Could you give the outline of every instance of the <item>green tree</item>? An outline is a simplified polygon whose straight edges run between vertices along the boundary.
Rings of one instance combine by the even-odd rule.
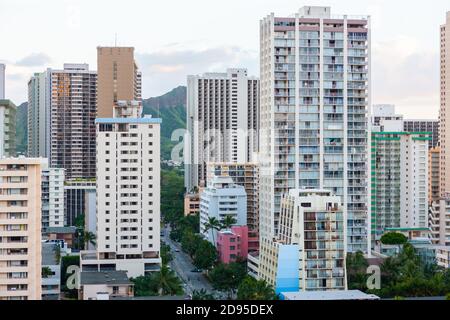
[[[203,239],[200,235],[192,233],[193,232],[189,231],[184,233],[183,234],[181,241],[182,249],[192,258],[193,258],[197,249],[199,245]]]
[[[193,255],[193,263],[197,268],[201,269],[205,269],[207,270],[211,268],[217,259],[217,251],[214,245],[212,245],[209,241],[205,240],[201,240],[197,245]]]
[[[41,271],[42,277],[43,278],[47,278],[51,276],[52,274],[53,276],[53,274],[52,270],[48,267],[42,267],[42,273]]]
[[[160,272],[155,273],[151,276],[156,283],[158,290],[159,295],[163,296],[164,295],[182,295],[183,291],[180,279],[176,275],[175,273],[166,266],[162,266]]]
[[[209,217],[208,221],[207,222],[204,227],[206,232],[211,232],[213,241],[213,243],[217,243],[215,241],[215,231],[220,231],[222,226],[221,225],[220,221],[218,220],[214,217]]]
[[[237,300],[275,300],[277,297],[273,288],[269,285],[263,280],[257,280],[250,276],[246,276],[244,280],[239,284],[237,294]]]
[[[161,169],[161,213],[165,222],[171,224],[176,223],[179,219],[183,217],[184,207],[184,179],[183,174],[180,169],[173,168],[171,169]]]
[[[160,272],[155,272],[151,274],[130,279],[134,284],[135,296],[146,296],[169,295],[182,295],[183,291],[180,279],[175,275],[175,273],[166,266],[162,266]]]
[[[172,255],[170,246],[163,243],[162,242],[160,253],[162,261],[162,265],[166,265],[171,261],[173,260],[173,255]]]
[[[192,300],[215,300],[213,295],[208,293],[205,289],[200,289],[202,290],[194,290],[192,296]]]
[[[407,237],[400,233],[395,232],[391,232],[383,235],[380,240],[381,240],[381,243],[387,245],[402,245],[406,243],[407,243],[408,240]]]
[[[237,223],[237,221],[233,216],[229,215],[227,215],[223,220],[221,224],[221,229],[229,230],[231,227]]]
[[[231,263],[227,265],[222,263],[216,266],[209,274],[209,278],[212,284],[214,289],[226,292],[228,293],[228,297],[231,298],[234,292],[246,276],[247,272],[245,263]]]
[[[84,249],[87,250],[89,244],[91,244],[94,246],[96,246],[96,236],[94,233],[87,231],[83,231],[82,236],[83,241],[84,245]]]
[[[348,285],[349,289],[352,289],[364,291],[368,288],[366,286],[367,276],[366,272],[368,267],[368,263],[364,256],[363,252],[358,252],[354,253],[348,253],[346,259],[347,276],[348,280]]]

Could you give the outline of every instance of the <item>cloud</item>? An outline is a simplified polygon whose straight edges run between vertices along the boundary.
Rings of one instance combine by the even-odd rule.
[[[187,76],[193,74],[199,74],[207,72],[225,72],[227,68],[240,67],[247,68],[250,76],[259,74],[258,69],[258,65],[259,59],[258,52],[244,50],[234,46],[229,46],[201,49],[189,49],[177,47],[177,44],[171,44],[158,51],[149,53],[137,53],[136,57],[139,67],[143,74],[143,97],[157,96],[166,92],[180,85],[185,85]]]
[[[44,53],[33,53],[29,55],[16,62],[17,67],[18,66],[31,67],[43,66],[49,64],[52,60],[49,56]]]
[[[427,51],[414,40],[406,37],[400,37],[395,40],[375,43],[372,52],[373,61],[372,65],[373,93],[372,91],[373,103],[390,103],[397,104],[397,113],[403,113],[408,117],[422,117],[426,118],[437,117],[439,106],[439,52],[433,51]]]

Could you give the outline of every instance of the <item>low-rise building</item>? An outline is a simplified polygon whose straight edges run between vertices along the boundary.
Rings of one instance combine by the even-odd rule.
[[[218,233],[217,241],[217,245],[219,261],[226,264],[240,260],[244,260],[247,259],[248,253],[248,226],[234,226],[227,230],[223,230]]]
[[[81,272],[80,277],[80,288],[78,294],[78,300],[108,300],[111,298],[121,297],[126,298],[134,297],[134,284],[129,280],[125,271],[110,271],[106,272]]]
[[[60,300],[61,284],[61,268],[59,248],[57,244],[51,243],[42,243],[42,267],[43,271],[42,282],[42,300]]]
[[[218,176],[224,176],[231,177],[234,183],[244,187],[247,195],[247,223],[249,234],[248,233],[249,252],[259,251],[259,165],[256,163],[234,163],[230,162],[222,163],[218,162],[216,163],[207,163],[207,186],[213,177]]]
[[[213,178],[209,186],[204,189],[201,195],[200,206],[200,233],[203,234],[204,238],[216,245],[215,240],[217,237],[217,231],[207,228],[208,222],[210,218],[216,218],[221,224],[227,216],[234,218],[236,223],[233,225],[240,226],[245,226],[247,223],[247,197],[244,187],[235,184],[231,178],[229,177],[218,176]]]
[[[191,193],[186,193],[184,197],[184,216],[195,215],[200,213],[200,192],[193,192]]]
[[[77,234],[77,229],[74,225],[69,227],[55,227],[47,228],[43,235],[47,240],[58,240],[62,241],[67,244],[68,248],[73,248],[74,245],[76,240]]]

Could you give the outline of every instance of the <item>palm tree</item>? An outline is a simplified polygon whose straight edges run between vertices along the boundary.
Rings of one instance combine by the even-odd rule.
[[[223,220],[221,224],[221,229],[229,230],[231,227],[237,223],[237,221],[233,216],[229,215],[227,215]]]
[[[96,246],[96,235],[94,233],[87,231],[83,231],[83,239],[85,247],[85,249],[87,249],[89,244],[93,244],[91,245]]]
[[[179,279],[172,270],[171,270],[166,266],[162,266],[160,272],[154,274],[154,279],[156,283],[158,290],[159,295],[174,295],[181,294],[182,290],[181,283]]]
[[[214,245],[215,245],[215,242],[214,231],[220,231],[221,229],[221,223],[214,217],[210,217],[205,225],[205,230],[206,232],[211,231]]]

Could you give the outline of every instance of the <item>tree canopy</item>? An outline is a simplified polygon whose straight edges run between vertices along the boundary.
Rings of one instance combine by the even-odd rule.
[[[381,238],[381,243],[387,245],[402,245],[406,243],[407,243],[408,239],[407,237],[400,233],[394,232],[384,234]]]

